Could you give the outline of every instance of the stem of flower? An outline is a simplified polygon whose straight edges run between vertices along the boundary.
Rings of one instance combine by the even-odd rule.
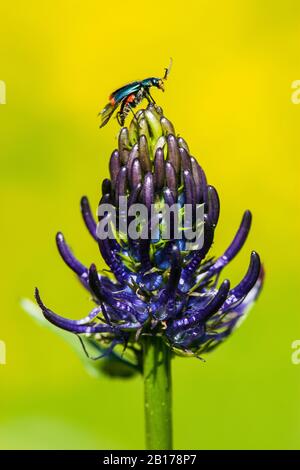
[[[171,371],[171,354],[170,350],[160,337],[154,336],[145,336],[143,340],[143,364],[144,386],[145,425],[146,427],[146,446],[148,450],[172,450],[172,394]]]

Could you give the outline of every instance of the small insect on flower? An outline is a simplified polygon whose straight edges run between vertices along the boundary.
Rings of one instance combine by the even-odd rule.
[[[126,118],[131,110],[134,115],[133,109],[141,103],[145,97],[149,103],[156,103],[150,93],[150,88],[154,86],[164,91],[164,81],[167,80],[172,64],[172,59],[170,59],[170,64],[165,70],[163,78],[152,77],[137,81],[132,82],[114,91],[109,97],[109,102],[102,110],[99,114],[101,117],[101,123],[100,128],[107,124],[116,109],[120,106],[120,109],[116,115],[119,125],[123,126]]]

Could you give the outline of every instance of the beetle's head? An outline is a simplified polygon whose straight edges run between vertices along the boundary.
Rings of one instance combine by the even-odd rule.
[[[164,81],[167,80],[169,74],[171,69],[172,63],[172,59],[171,57],[169,66],[166,69],[165,67],[165,72],[163,77],[161,78],[153,78],[151,79],[152,83],[152,86],[154,86],[158,88],[163,91],[165,91],[164,85]]]
[[[162,90],[163,92],[164,90],[164,84],[162,79],[158,78],[152,78],[152,85]]]

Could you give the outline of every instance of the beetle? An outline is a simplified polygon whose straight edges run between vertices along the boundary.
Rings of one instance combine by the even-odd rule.
[[[167,78],[170,72],[172,62],[171,58],[169,66],[165,70],[163,78],[152,77],[137,81],[132,82],[114,91],[109,97],[109,103],[101,110],[99,114],[101,117],[101,123],[100,128],[106,125],[116,109],[120,106],[120,109],[116,116],[119,124],[123,126],[126,118],[130,111],[132,111],[134,115],[133,109],[140,104],[145,97],[149,103],[156,104],[150,93],[150,88],[154,86],[164,92],[164,82]]]

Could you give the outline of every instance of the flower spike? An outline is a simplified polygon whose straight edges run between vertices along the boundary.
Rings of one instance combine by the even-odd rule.
[[[76,259],[61,233],[57,234],[56,241],[59,252],[66,264],[74,271],[91,295],[96,305],[87,316],[79,320],[73,320],[61,317],[44,305],[37,289],[34,296],[46,319],[58,327],[78,335],[86,333],[99,348],[100,355],[107,354],[110,359],[115,346],[122,345],[134,354],[139,364],[142,351],[142,342],[149,336],[159,336],[174,353],[197,357],[212,350],[227,338],[245,316],[262,289],[264,273],[258,253],[252,252],[248,269],[242,280],[231,289],[229,279],[219,283],[220,273],[244,246],[251,226],[251,212],[246,210],[233,240],[221,256],[215,259],[209,255],[220,215],[220,200],[216,189],[208,182],[204,171],[190,151],[187,142],[181,137],[176,137],[173,124],[166,118],[158,106],[151,104],[147,108],[139,110],[128,127],[122,127],[118,137],[118,148],[112,152],[109,163],[109,179],[103,180],[99,216],[97,225],[86,197],[81,198],[81,210],[84,222],[89,232],[97,242],[103,259],[110,271],[109,275],[100,275],[94,263],[88,269]],[[202,205],[203,244],[192,250],[186,228],[194,230],[198,225],[198,205]],[[141,217],[137,224],[137,236],[123,231],[135,223],[134,204],[143,204],[148,220]],[[165,205],[175,211],[167,223],[163,216]],[[100,237],[102,225],[112,229],[109,237]],[[175,226],[178,220],[187,220],[187,226],[179,228]],[[168,222],[169,235],[165,239],[163,230]],[[119,200],[121,196],[126,202],[125,209]],[[122,217],[128,215],[126,223],[121,225]],[[187,204],[191,205],[192,211],[187,213]]]

